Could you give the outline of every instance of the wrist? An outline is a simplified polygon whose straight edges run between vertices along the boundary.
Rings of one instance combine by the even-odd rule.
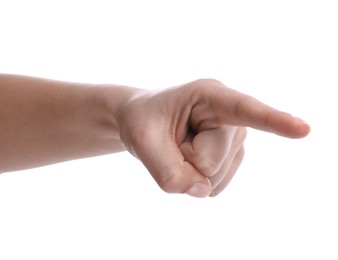
[[[102,85],[95,86],[96,97],[99,101],[104,115],[103,117],[102,124],[108,127],[109,134],[114,143],[114,148],[119,148],[113,152],[126,150],[125,144],[123,142],[121,136],[121,130],[125,124],[125,122],[130,115],[130,113],[126,112],[127,108],[132,101],[143,95],[146,91],[145,90],[132,87],[117,85],[110,85],[106,84]]]

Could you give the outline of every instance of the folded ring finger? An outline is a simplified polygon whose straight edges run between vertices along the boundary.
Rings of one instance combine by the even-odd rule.
[[[213,189],[217,186],[218,186],[220,182],[224,179],[228,171],[231,166],[234,159],[240,149],[242,149],[244,141],[246,137],[246,129],[244,128],[238,128],[230,147],[229,152],[221,165],[221,166],[218,171],[214,175],[209,177],[212,186],[210,187]]]
[[[225,189],[225,188],[229,183],[230,182],[237,171],[244,157],[244,147],[242,146],[234,157],[232,161],[226,172],[223,176],[223,178],[218,180],[218,184],[216,186],[212,187],[212,191],[210,195],[212,197],[216,196],[217,195],[222,191]]]

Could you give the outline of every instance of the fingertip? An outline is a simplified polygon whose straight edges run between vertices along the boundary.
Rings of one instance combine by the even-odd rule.
[[[296,136],[294,137],[298,138],[302,138],[305,137],[310,133],[311,129],[310,125],[307,122],[300,118],[296,117]]]
[[[271,132],[275,133],[275,134],[289,138],[297,139],[306,137],[309,133],[310,132],[310,128],[309,124],[302,119],[298,117],[295,117],[290,114],[283,112],[277,112],[276,116],[271,118],[270,124],[270,128]]]

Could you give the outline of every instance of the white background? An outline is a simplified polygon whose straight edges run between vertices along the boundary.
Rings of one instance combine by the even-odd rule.
[[[218,198],[196,199],[181,195],[169,195],[160,190],[141,163],[126,153],[81,160],[20,172],[1,174],[0,179],[0,259],[261,259],[338,259],[337,162],[337,96],[334,92],[338,85],[338,8],[335,1],[288,0],[284,1],[98,1],[34,1],[0,0],[0,72],[22,74],[82,82],[110,82],[146,88],[162,88],[204,77],[216,78],[230,87],[254,96],[271,105],[301,117],[311,123],[312,131],[308,138],[300,140],[289,140],[250,129],[246,144],[246,157],[234,180]]]

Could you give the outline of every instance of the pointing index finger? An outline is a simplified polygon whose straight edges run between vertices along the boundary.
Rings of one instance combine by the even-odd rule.
[[[221,87],[223,88],[215,90],[212,100],[210,100],[210,105],[217,116],[219,118],[227,124],[250,127],[260,130],[273,133],[282,136],[290,138],[300,138],[304,137],[309,133],[310,129],[309,125],[302,120],[287,113],[275,109],[263,103],[252,97],[233,90],[226,87]]]

